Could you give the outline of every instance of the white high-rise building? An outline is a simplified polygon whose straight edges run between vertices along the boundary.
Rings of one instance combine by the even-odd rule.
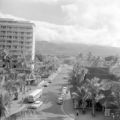
[[[27,58],[29,58],[30,61],[34,61],[35,55],[35,38],[34,31],[35,25],[32,23],[28,21],[19,21],[11,19],[5,18],[0,18],[0,49],[7,49],[9,51],[10,55],[19,56],[23,56]],[[32,67],[33,70],[34,66],[34,64]]]

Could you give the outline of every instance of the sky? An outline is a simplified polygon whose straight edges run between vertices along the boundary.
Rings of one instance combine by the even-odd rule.
[[[5,17],[17,19],[22,19],[29,20],[35,23],[36,27],[36,39],[39,40],[44,41],[42,40],[53,42],[61,43],[65,42],[76,43],[80,43],[92,45],[100,45],[105,46],[120,47],[120,0],[0,0],[0,17]]]

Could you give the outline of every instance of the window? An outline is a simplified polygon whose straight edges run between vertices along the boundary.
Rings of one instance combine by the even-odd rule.
[[[13,43],[18,43],[18,41],[14,40],[13,39]]]
[[[12,27],[11,26],[7,26],[8,29],[12,29]]]
[[[25,32],[21,32],[22,36],[24,33]]]
[[[31,39],[33,37],[27,37],[27,39]]]
[[[11,48],[11,46],[9,45],[5,46],[8,48]]]
[[[12,31],[7,31],[7,33],[12,33]]]
[[[11,39],[12,37],[13,36],[8,36],[6,37]]]
[[[17,36],[13,36],[14,40],[15,39],[19,38]]]
[[[0,37],[4,39],[6,36],[2,36],[2,34]]]
[[[12,33],[17,34],[19,32],[14,32]]]
[[[30,35],[31,33],[32,32],[27,32],[27,35]]]
[[[5,42],[5,40],[0,40],[0,42]]]
[[[15,40],[16,39],[19,37],[15,36]]]
[[[19,37],[22,39],[24,39],[24,37]]]
[[[22,46],[21,46],[20,45],[21,49],[25,48]]]
[[[17,48],[17,45],[14,45],[13,48]]]
[[[7,27],[3,25],[0,27],[4,29]]]
[[[1,31],[1,33],[5,34],[7,32],[5,31]]]
[[[6,41],[9,43],[12,43],[12,41],[10,40]]]

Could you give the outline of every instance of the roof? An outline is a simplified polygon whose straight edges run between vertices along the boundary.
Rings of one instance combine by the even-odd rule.
[[[11,23],[17,23],[30,24],[35,26],[36,25],[32,22],[24,19],[18,19],[14,18],[16,19],[10,18],[0,18],[0,22],[6,23],[4,22]]]

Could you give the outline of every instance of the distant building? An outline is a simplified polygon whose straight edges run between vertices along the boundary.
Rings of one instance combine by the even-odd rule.
[[[4,18],[0,18],[0,49],[6,49],[8,50],[10,55],[19,56],[23,56],[29,59],[29,60],[26,61],[34,61],[35,53],[35,42],[34,29],[35,25],[32,23],[28,21],[19,21],[11,19]],[[34,69],[34,65],[32,65],[33,70]]]

